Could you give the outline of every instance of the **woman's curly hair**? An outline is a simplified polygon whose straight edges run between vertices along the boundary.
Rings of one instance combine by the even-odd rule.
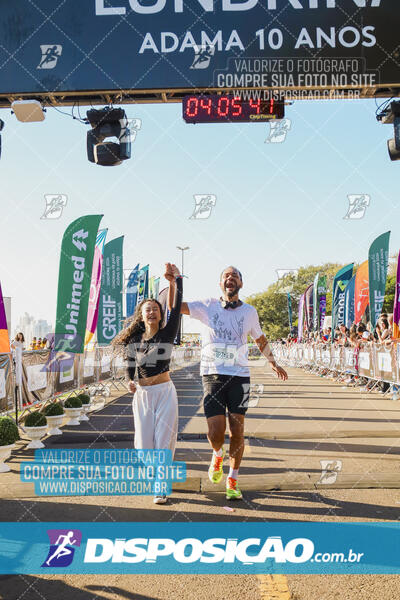
[[[128,345],[132,337],[133,336],[138,333],[142,333],[145,331],[145,327],[142,315],[142,307],[148,302],[154,302],[159,306],[161,317],[159,324],[159,328],[164,320],[164,311],[162,305],[158,300],[150,298],[146,298],[139,303],[136,308],[133,316],[125,320],[123,329],[111,342],[114,347],[123,346]]]

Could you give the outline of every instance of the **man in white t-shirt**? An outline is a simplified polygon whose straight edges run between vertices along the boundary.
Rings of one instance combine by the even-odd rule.
[[[230,436],[230,446],[229,450],[230,468],[226,484],[226,499],[241,499],[242,495],[237,483],[239,468],[244,448],[244,419],[248,404],[250,388],[250,372],[248,364],[248,333],[253,338],[263,355],[269,360],[272,369],[280,379],[287,380],[286,371],[278,366],[275,361],[265,336],[262,332],[257,312],[254,307],[239,300],[239,292],[243,285],[242,276],[239,270],[231,266],[223,271],[220,278],[220,285],[223,295],[220,299],[210,298],[202,301],[182,302],[181,312],[200,321],[202,325],[202,346],[200,371],[203,381],[203,394],[204,409],[208,424],[208,439],[213,449],[213,455],[208,473],[212,483],[219,483],[223,476],[224,443],[227,411]]]

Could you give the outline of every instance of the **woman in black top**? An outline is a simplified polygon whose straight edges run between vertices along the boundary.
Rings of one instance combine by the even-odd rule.
[[[169,295],[170,303],[173,307],[166,325],[162,327],[164,317],[162,305],[156,299],[145,299],[137,306],[134,314],[128,325],[113,341],[114,346],[126,346],[127,371],[130,391],[134,393],[133,402],[133,410],[135,426],[135,449],[170,449],[174,455],[177,436],[178,422],[178,406],[176,390],[169,374],[169,367],[174,343],[178,330],[182,296],[182,279],[176,266],[166,262],[165,278],[170,282]],[[161,494],[154,497],[154,503],[161,504],[166,503],[166,494]],[[139,380],[134,381],[136,369]]]

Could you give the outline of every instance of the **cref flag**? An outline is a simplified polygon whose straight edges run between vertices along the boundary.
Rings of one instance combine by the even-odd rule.
[[[92,339],[96,330],[98,318],[99,302],[103,257],[104,245],[107,233],[107,229],[101,229],[97,235],[93,262],[91,283],[86,330],[85,341],[85,349]]]

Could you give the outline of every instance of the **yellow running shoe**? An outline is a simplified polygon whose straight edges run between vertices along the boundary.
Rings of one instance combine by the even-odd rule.
[[[208,470],[208,475],[211,482],[215,484],[219,483],[221,481],[223,474],[223,460],[226,454],[224,448],[222,448],[222,456],[220,457],[216,456],[213,451],[213,453],[209,469]]]
[[[237,484],[237,480],[230,477],[227,478],[226,487],[226,499],[229,500],[238,500],[243,498],[242,494]]]

